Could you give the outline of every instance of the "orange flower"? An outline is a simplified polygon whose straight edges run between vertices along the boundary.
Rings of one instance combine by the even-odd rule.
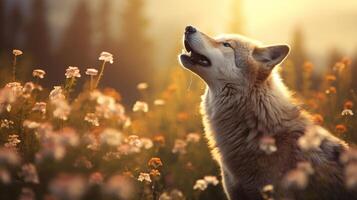
[[[332,87],[328,87],[330,88],[325,91],[327,95],[328,94],[335,94],[337,91],[335,87],[331,86]]]
[[[181,112],[177,114],[177,120],[181,122],[185,121],[189,119],[189,114],[186,112]]]
[[[120,101],[121,101],[122,97],[121,96],[115,89],[111,88],[105,88],[103,91],[104,94],[108,96],[113,97],[115,100]]]
[[[332,82],[336,80],[336,76],[332,75],[326,75],[325,78],[326,80]]]
[[[344,105],[344,109],[350,109],[350,111],[353,107],[353,102],[349,100],[348,100],[346,101],[345,101]]]
[[[156,157],[154,157],[150,159],[148,163],[148,166],[152,167],[156,169],[162,166],[163,166],[163,164],[160,158]]]
[[[162,174],[156,169],[152,169],[150,172],[150,174],[153,178],[158,177]]]
[[[335,129],[337,133],[342,134],[346,132],[347,130],[346,126],[342,124],[337,124],[339,125],[336,125]]]
[[[311,72],[313,68],[313,64],[310,62],[305,62],[303,65],[303,67],[304,71],[309,72]]]
[[[341,62],[345,64],[346,66],[350,65],[352,61],[351,60],[351,59],[347,57],[343,57],[341,60]]]
[[[153,140],[153,141],[159,145],[160,146],[164,146],[165,144],[165,140],[164,136],[160,135],[158,135],[154,137]]]
[[[314,114],[312,117],[313,122],[319,125],[322,125],[324,121],[324,119],[322,115],[318,114]]]

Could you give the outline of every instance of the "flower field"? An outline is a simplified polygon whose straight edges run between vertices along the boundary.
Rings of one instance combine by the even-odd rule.
[[[39,68],[32,72],[33,79],[26,82],[17,79],[17,62],[24,53],[19,50],[13,50],[12,78],[5,85],[1,85],[0,96],[0,199],[19,199],[23,200],[36,199],[67,199],[71,200],[82,199],[150,199],[171,200],[194,199],[225,199],[221,183],[218,166],[211,157],[203,132],[199,110],[200,96],[206,87],[201,81],[194,79],[178,66],[170,72],[170,81],[162,92],[152,92],[151,87],[148,83],[139,83],[136,90],[141,96],[132,107],[125,107],[122,103],[123,96],[113,89],[101,85],[101,78],[114,59],[112,54],[104,51],[99,58],[101,65],[97,68],[88,68],[83,72],[77,67],[71,66],[63,73],[64,84],[45,89],[41,84],[42,79],[46,77],[46,72]],[[346,57],[336,62],[322,77],[315,89],[311,89],[312,82],[311,75],[314,66],[310,63],[304,63],[302,90],[295,95],[302,101],[305,108],[313,113],[314,121],[326,127],[337,136],[345,140],[353,147],[357,140],[357,120],[354,114],[356,112],[357,94],[351,87],[352,76],[350,71],[351,61]],[[346,165],[346,187],[353,189],[357,187],[357,153],[353,150],[341,158]],[[291,173],[287,180],[289,184],[296,184],[304,188],[304,176],[299,173]],[[281,68],[281,73],[288,84],[292,74],[289,70],[289,61]],[[265,199],[271,199],[272,186],[266,186],[261,193]],[[312,136],[302,144],[307,147],[315,144],[320,139]],[[266,146],[266,151],[274,151],[274,146]],[[86,80],[84,85],[77,84],[79,79]],[[294,89],[295,85],[288,85]]]

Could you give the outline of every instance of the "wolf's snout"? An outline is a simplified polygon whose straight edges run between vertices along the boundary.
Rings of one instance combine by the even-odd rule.
[[[187,26],[185,29],[185,33],[186,35],[189,34],[195,33],[197,31],[196,28],[195,28],[192,26]]]

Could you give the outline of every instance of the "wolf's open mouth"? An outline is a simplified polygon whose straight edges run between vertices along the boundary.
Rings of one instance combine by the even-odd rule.
[[[187,57],[188,59],[192,64],[197,64],[206,67],[211,65],[211,61],[205,56],[195,51],[194,50],[190,45],[188,41],[185,38],[184,43],[185,49],[182,55],[183,56]]]

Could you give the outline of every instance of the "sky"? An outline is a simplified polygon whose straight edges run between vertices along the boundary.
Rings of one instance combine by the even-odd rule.
[[[323,55],[332,48],[336,48],[344,54],[349,55],[356,54],[357,50],[357,0],[344,0],[340,1],[332,0],[242,0],[242,9],[234,8],[232,2],[238,0],[145,0],[147,6],[145,11],[150,23],[148,33],[152,37],[157,39],[156,47],[161,53],[157,57],[157,63],[163,63],[170,62],[166,59],[173,59],[167,55],[173,54],[172,49],[180,41],[183,30],[186,25],[191,24],[196,26],[202,31],[214,35],[227,32],[227,26],[234,16],[232,12],[242,12],[244,19],[244,34],[251,38],[259,40],[266,44],[279,43],[290,43],[292,34],[297,26],[304,30],[306,50],[312,55],[312,60],[318,62]],[[59,37],[61,32],[66,26],[72,11],[78,0],[48,0],[48,5],[50,9],[48,20],[51,25],[55,38]],[[85,0],[92,5],[91,7],[93,11],[98,7],[98,3],[102,0]],[[117,5],[112,8],[122,7],[124,0],[112,0],[112,2]],[[113,10],[113,19],[120,19],[120,10]],[[10,2],[21,2],[26,7],[28,0],[10,0]]]

